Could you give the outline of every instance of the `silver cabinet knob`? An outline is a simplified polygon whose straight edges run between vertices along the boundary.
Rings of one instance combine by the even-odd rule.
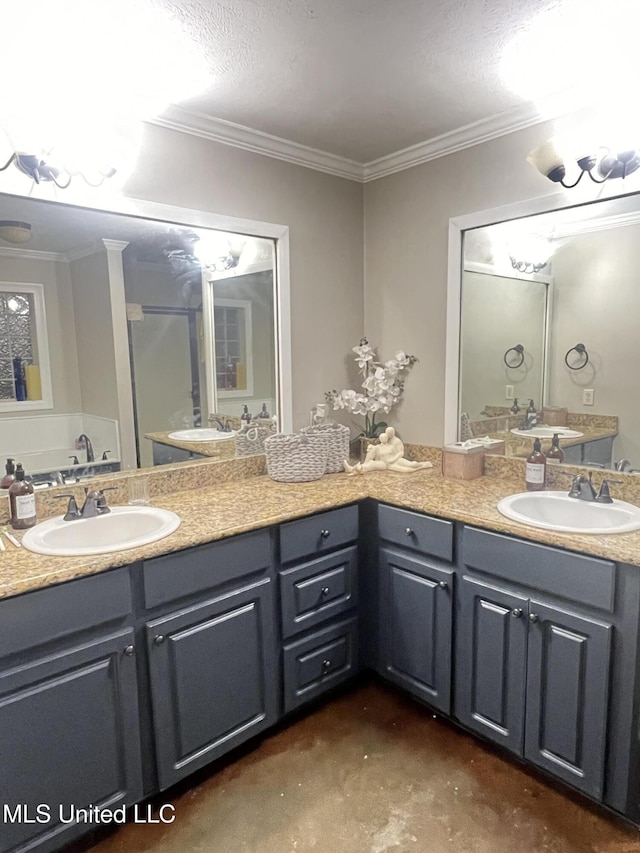
[[[164,635],[158,635],[153,639],[153,644],[156,646],[160,646],[164,643],[166,639]]]
[[[512,616],[517,618],[521,617],[523,612],[521,608],[514,608],[512,611]]]
[[[135,646],[131,644],[126,646],[124,650],[124,654],[127,656],[133,656],[135,651]]]
[[[324,670],[325,670],[331,667],[331,660],[327,659],[325,659],[324,661],[323,659],[322,666]]]
[[[447,582],[442,580],[438,582],[438,587],[441,589],[445,590],[448,588],[448,584]]]
[[[412,528],[408,527],[405,530],[405,534],[408,536],[413,536],[414,532],[413,532]]]
[[[536,623],[539,621],[539,617],[536,613],[531,613],[528,618],[531,623]]]
[[[328,529],[325,529],[321,530],[321,537],[326,539],[327,538],[330,536],[330,532]]]
[[[323,587],[321,591],[322,596],[326,596],[330,594],[330,588],[328,587]]]

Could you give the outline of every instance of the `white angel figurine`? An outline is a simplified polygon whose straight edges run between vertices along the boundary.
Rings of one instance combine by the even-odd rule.
[[[351,465],[345,459],[344,468],[349,475],[377,470],[390,470],[395,472],[406,473],[432,467],[432,463],[411,461],[404,458],[404,443],[396,436],[394,427],[387,427],[379,438],[379,444],[369,444],[364,462]]]

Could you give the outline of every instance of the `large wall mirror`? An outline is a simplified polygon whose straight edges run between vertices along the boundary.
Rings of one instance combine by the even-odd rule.
[[[290,402],[284,398],[288,382],[288,298],[281,243],[287,231],[280,227],[224,219],[225,228],[202,227],[218,217],[154,205],[145,205],[165,218],[117,213],[0,194],[0,453],[22,462],[35,481],[59,483],[102,473],[205,457],[227,458],[236,448],[225,436],[239,427],[241,415],[261,416],[262,427],[290,429]]]
[[[630,471],[640,468],[640,414],[635,375],[640,359],[640,338],[637,327],[640,305],[636,258],[640,258],[640,196],[631,195],[567,207],[544,211],[545,199],[526,204],[484,212],[452,221],[451,239],[447,400],[447,441],[488,435],[506,441],[506,453],[526,457],[536,432],[542,436],[543,450],[549,446],[553,432],[558,432],[565,462]],[[526,421],[532,399],[535,415]]]

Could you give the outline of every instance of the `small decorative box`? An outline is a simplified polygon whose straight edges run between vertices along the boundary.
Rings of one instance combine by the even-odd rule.
[[[454,444],[444,446],[442,456],[442,474],[446,478],[469,480],[482,476],[484,471],[484,461],[485,447],[482,443],[470,442],[458,442]]]

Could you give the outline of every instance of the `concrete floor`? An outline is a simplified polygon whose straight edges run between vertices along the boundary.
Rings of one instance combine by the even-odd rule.
[[[366,682],[259,741],[253,750],[172,791],[157,803],[173,802],[177,817],[172,826],[127,825],[85,849],[95,853],[387,853],[504,853],[640,853],[640,833],[563,789],[553,787],[495,752],[392,689],[378,683]]]

